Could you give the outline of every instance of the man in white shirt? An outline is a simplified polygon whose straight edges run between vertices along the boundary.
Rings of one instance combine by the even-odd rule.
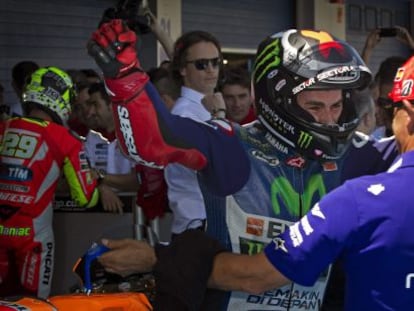
[[[181,95],[176,102],[171,111],[173,114],[189,118],[201,122],[211,119],[211,115],[201,102],[205,95],[213,95],[218,81],[222,57],[220,43],[211,34],[203,31],[193,31],[184,34],[175,42],[174,51],[174,56],[171,64],[171,68],[174,80],[181,86]],[[191,228],[202,228],[204,224],[206,216],[204,201],[197,179],[196,172],[178,164],[171,164],[166,167],[165,172],[165,176],[168,187],[168,195],[170,208],[173,212],[172,233],[177,234]]]
[[[103,83],[94,83],[89,88],[89,98],[86,103],[86,118],[95,122],[104,132],[98,132],[91,130],[87,133],[85,144],[85,150],[91,166],[96,174],[98,180],[102,206],[105,211],[117,212],[121,213],[123,210],[123,203],[114,191],[121,192],[137,192],[139,185],[135,171],[135,163],[133,162],[121,152],[115,134],[115,124],[112,112],[112,105]]]

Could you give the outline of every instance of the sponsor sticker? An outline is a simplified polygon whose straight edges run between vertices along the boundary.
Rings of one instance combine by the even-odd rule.
[[[251,217],[248,217],[247,220],[246,229],[246,233],[258,236],[262,236],[263,234],[264,224],[264,220]]]
[[[298,168],[302,168],[304,167],[306,162],[304,158],[298,155],[287,159],[286,162],[287,165]]]
[[[297,143],[298,147],[302,148],[303,149],[307,149],[310,145],[313,139],[312,135],[306,132],[300,131],[299,138]]]

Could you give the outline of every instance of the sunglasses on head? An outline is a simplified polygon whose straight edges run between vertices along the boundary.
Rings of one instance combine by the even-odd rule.
[[[190,61],[185,62],[188,63],[194,64],[195,68],[200,71],[203,70],[207,69],[209,64],[211,64],[212,67],[215,68],[219,67],[221,63],[221,58],[219,57],[215,57],[217,58],[207,59],[198,59]]]

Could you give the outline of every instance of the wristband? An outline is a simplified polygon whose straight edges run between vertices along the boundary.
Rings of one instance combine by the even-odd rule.
[[[211,113],[213,117],[220,117],[224,118],[226,113],[226,109],[224,108],[214,108]]]
[[[97,180],[97,184],[100,185],[102,184],[104,180],[106,175],[104,171],[102,170],[95,170],[98,176]]]

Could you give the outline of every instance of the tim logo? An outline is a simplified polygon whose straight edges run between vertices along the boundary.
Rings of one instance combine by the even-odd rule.
[[[411,288],[411,284],[414,278],[414,273],[411,273],[407,274],[405,282],[405,287],[406,289],[410,289]]]

